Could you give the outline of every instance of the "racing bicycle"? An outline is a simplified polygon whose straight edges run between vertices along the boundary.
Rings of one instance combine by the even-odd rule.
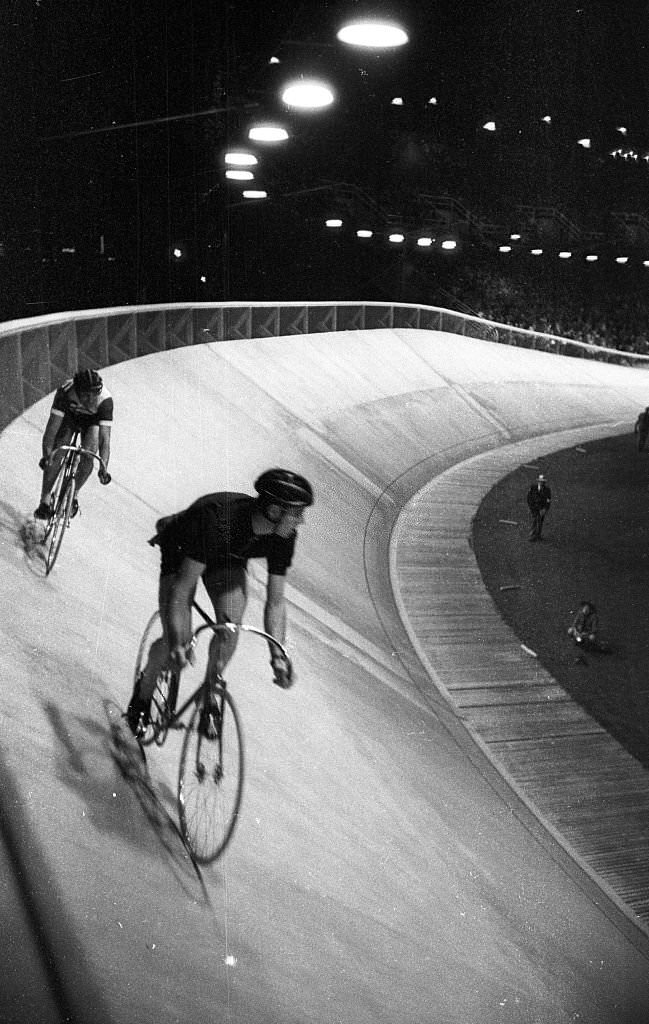
[[[69,526],[74,513],[73,508],[77,492],[76,475],[81,459],[84,455],[92,457],[104,471],[106,483],[110,482],[110,476],[101,457],[95,452],[81,446],[81,435],[79,431],[75,431],[69,443],[58,447],[51,454],[50,461],[54,460],[59,454],[63,455],[50,500],[50,514],[45,530],[42,543],[45,549],[45,558],[46,576],[52,571],[57,560],[65,532]]]
[[[202,682],[181,705],[177,707],[180,672],[166,667],[158,674],[152,699],[149,722],[137,739],[142,747],[164,744],[170,730],[183,730],[184,734],[180,756],[177,789],[177,808],[182,837],[192,857],[198,864],[210,864],[222,854],[232,837],[240,812],[244,780],[244,740],[240,715],[225,678],[219,677],[211,683],[206,673]],[[192,655],[202,634],[226,634],[251,633],[262,638],[291,664],[285,649],[273,636],[253,626],[228,622],[217,624],[194,601],[194,607],[205,621],[194,632],[186,650]],[[135,686],[139,681],[152,643],[163,636],[160,617],[156,610],[147,624],[138,651],[135,669]],[[200,728],[201,713],[208,701],[211,713],[216,710],[216,737],[208,738]]]

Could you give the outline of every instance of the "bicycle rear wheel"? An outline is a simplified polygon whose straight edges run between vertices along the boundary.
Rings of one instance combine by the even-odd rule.
[[[63,475],[60,489],[55,499],[54,511],[45,535],[45,542],[47,546],[46,561],[46,576],[50,573],[54,567],[60,550],[64,534],[69,522],[76,489],[74,479],[70,476]]]
[[[184,738],[180,761],[178,792],[178,809],[182,834],[196,861],[203,864],[213,862],[222,854],[232,837],[239,816],[244,782],[244,748],[241,722],[233,699],[225,687],[219,687],[216,692],[220,708],[220,725],[218,739],[207,740],[198,731],[202,697],[196,703]]]

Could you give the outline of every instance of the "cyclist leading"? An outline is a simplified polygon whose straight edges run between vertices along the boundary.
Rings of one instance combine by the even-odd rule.
[[[43,475],[40,503],[33,516],[38,519],[47,520],[50,516],[50,497],[64,453],[52,459],[52,454],[59,446],[69,444],[75,431],[80,431],[82,447],[99,454],[103,462],[98,473],[101,484],[107,484],[111,479],[106,470],[110,456],[110,438],[113,416],[113,398],[103,383],[101,376],[93,368],[79,371],[56,391],[42,441],[42,457],[39,462]],[[76,478],[77,493],[92,473],[93,460],[90,455],[81,456]],[[79,511],[76,497],[72,509],[73,517]]]
[[[188,662],[187,646],[192,636],[192,606],[198,582],[202,579],[213,607],[216,621],[240,624],[247,602],[247,561],[251,558],[266,558],[268,571],[264,615],[264,629],[284,645],[286,629],[285,579],[293,557],[297,530],[304,520],[304,509],[313,504],[313,490],[306,478],[288,470],[274,468],[262,473],[255,483],[256,497],[241,493],[221,492],[205,495],[178,514],[163,518],[156,523],[156,536],[149,542],[160,547],[159,607],[163,636],[151,645],[146,665],[135,684],[127,712],[128,725],[136,736],[141,735],[148,724],[151,700],[158,674],[168,667],[179,672]],[[226,636],[215,633],[209,646],[208,677],[212,682],[222,675],[236,648],[237,635],[233,633]],[[290,662],[270,649],[275,684],[287,689],[292,683]],[[214,736],[217,726],[208,703],[201,713],[200,729],[206,736]]]

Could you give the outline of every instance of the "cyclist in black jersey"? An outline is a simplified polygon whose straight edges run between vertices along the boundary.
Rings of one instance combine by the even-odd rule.
[[[86,369],[77,372],[72,379],[67,381],[56,391],[42,441],[42,457],[39,462],[43,475],[40,503],[33,516],[38,519],[47,520],[50,515],[50,497],[62,459],[62,454],[52,460],[52,454],[59,446],[69,444],[75,431],[80,430],[82,447],[98,453],[104,462],[98,473],[101,483],[106,484],[111,480],[106,470],[110,456],[110,437],[113,415],[113,398],[104,385],[101,377],[95,370]],[[80,491],[92,472],[93,458],[86,455],[81,457],[76,478],[76,491]],[[79,511],[76,497],[72,509],[73,517]]]
[[[151,543],[160,547],[159,607],[163,636],[152,644],[146,665],[135,685],[127,713],[130,728],[138,736],[146,726],[156,678],[166,666],[180,671],[188,662],[187,646],[192,634],[191,618],[192,606],[198,582],[202,578],[213,607],[216,621],[240,623],[247,603],[246,565],[249,558],[266,558],[268,571],[266,597],[264,608],[264,630],[284,644],[286,629],[285,579],[293,557],[297,530],[304,520],[304,510],[313,503],[313,490],[305,478],[288,470],[270,469],[255,481],[256,497],[240,493],[220,492],[203,496],[182,512],[159,520]],[[225,637],[215,634],[210,645],[208,673],[213,680],[222,674],[236,647],[236,633]],[[290,664],[271,650],[271,663],[276,684],[287,689],[292,683]],[[213,728],[207,707],[201,726],[208,736]]]

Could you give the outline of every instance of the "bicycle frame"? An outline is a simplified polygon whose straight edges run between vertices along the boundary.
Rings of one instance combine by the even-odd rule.
[[[195,650],[199,636],[206,631],[210,630],[215,633],[219,632],[233,634],[244,632],[256,634],[268,642],[289,661],[288,655],[283,645],[270,634],[260,629],[246,624],[224,623],[215,623],[194,601],[194,607],[206,621],[195,630],[187,647],[188,652]],[[210,682],[207,675],[200,684],[183,703],[180,707],[167,717],[165,722],[166,728],[172,729],[181,727],[181,720],[186,711],[194,704]],[[219,683],[223,688],[227,685],[224,679],[220,678]]]
[[[86,455],[96,460],[105,471],[106,469],[103,459],[95,452],[81,446],[81,431],[75,430],[68,444],[58,446],[51,454],[50,461],[61,455],[61,462],[56,475],[52,491],[50,516],[42,542],[49,545],[46,560],[46,576],[51,572],[57,559],[65,531],[70,525],[71,513],[76,491],[76,475],[81,458]]]
[[[155,743],[159,746],[165,744],[169,729],[184,729],[184,735],[179,763],[177,802],[181,834],[194,863],[211,863],[221,854],[231,839],[239,817],[245,773],[242,725],[236,705],[225,680],[220,676],[212,678],[208,668],[201,684],[185,699],[179,708],[171,707],[177,699],[181,671],[167,668],[160,672],[156,681],[158,688],[162,674],[166,677],[159,705],[154,692],[152,702],[157,709],[149,724],[150,730],[146,738],[139,738],[142,747]],[[186,650],[189,658],[201,635],[207,631],[223,635],[235,635],[241,632],[255,633],[266,641],[272,650],[281,653],[290,667],[290,661],[284,646],[271,635],[253,626],[228,622],[216,624],[194,601],[194,607],[205,621],[193,633]],[[215,734],[207,736],[201,728],[200,719],[208,694],[215,699],[214,720]],[[140,645],[136,666],[137,680],[150,628],[160,618],[157,611],[149,622]],[[189,720],[184,723],[183,716],[191,709]]]

